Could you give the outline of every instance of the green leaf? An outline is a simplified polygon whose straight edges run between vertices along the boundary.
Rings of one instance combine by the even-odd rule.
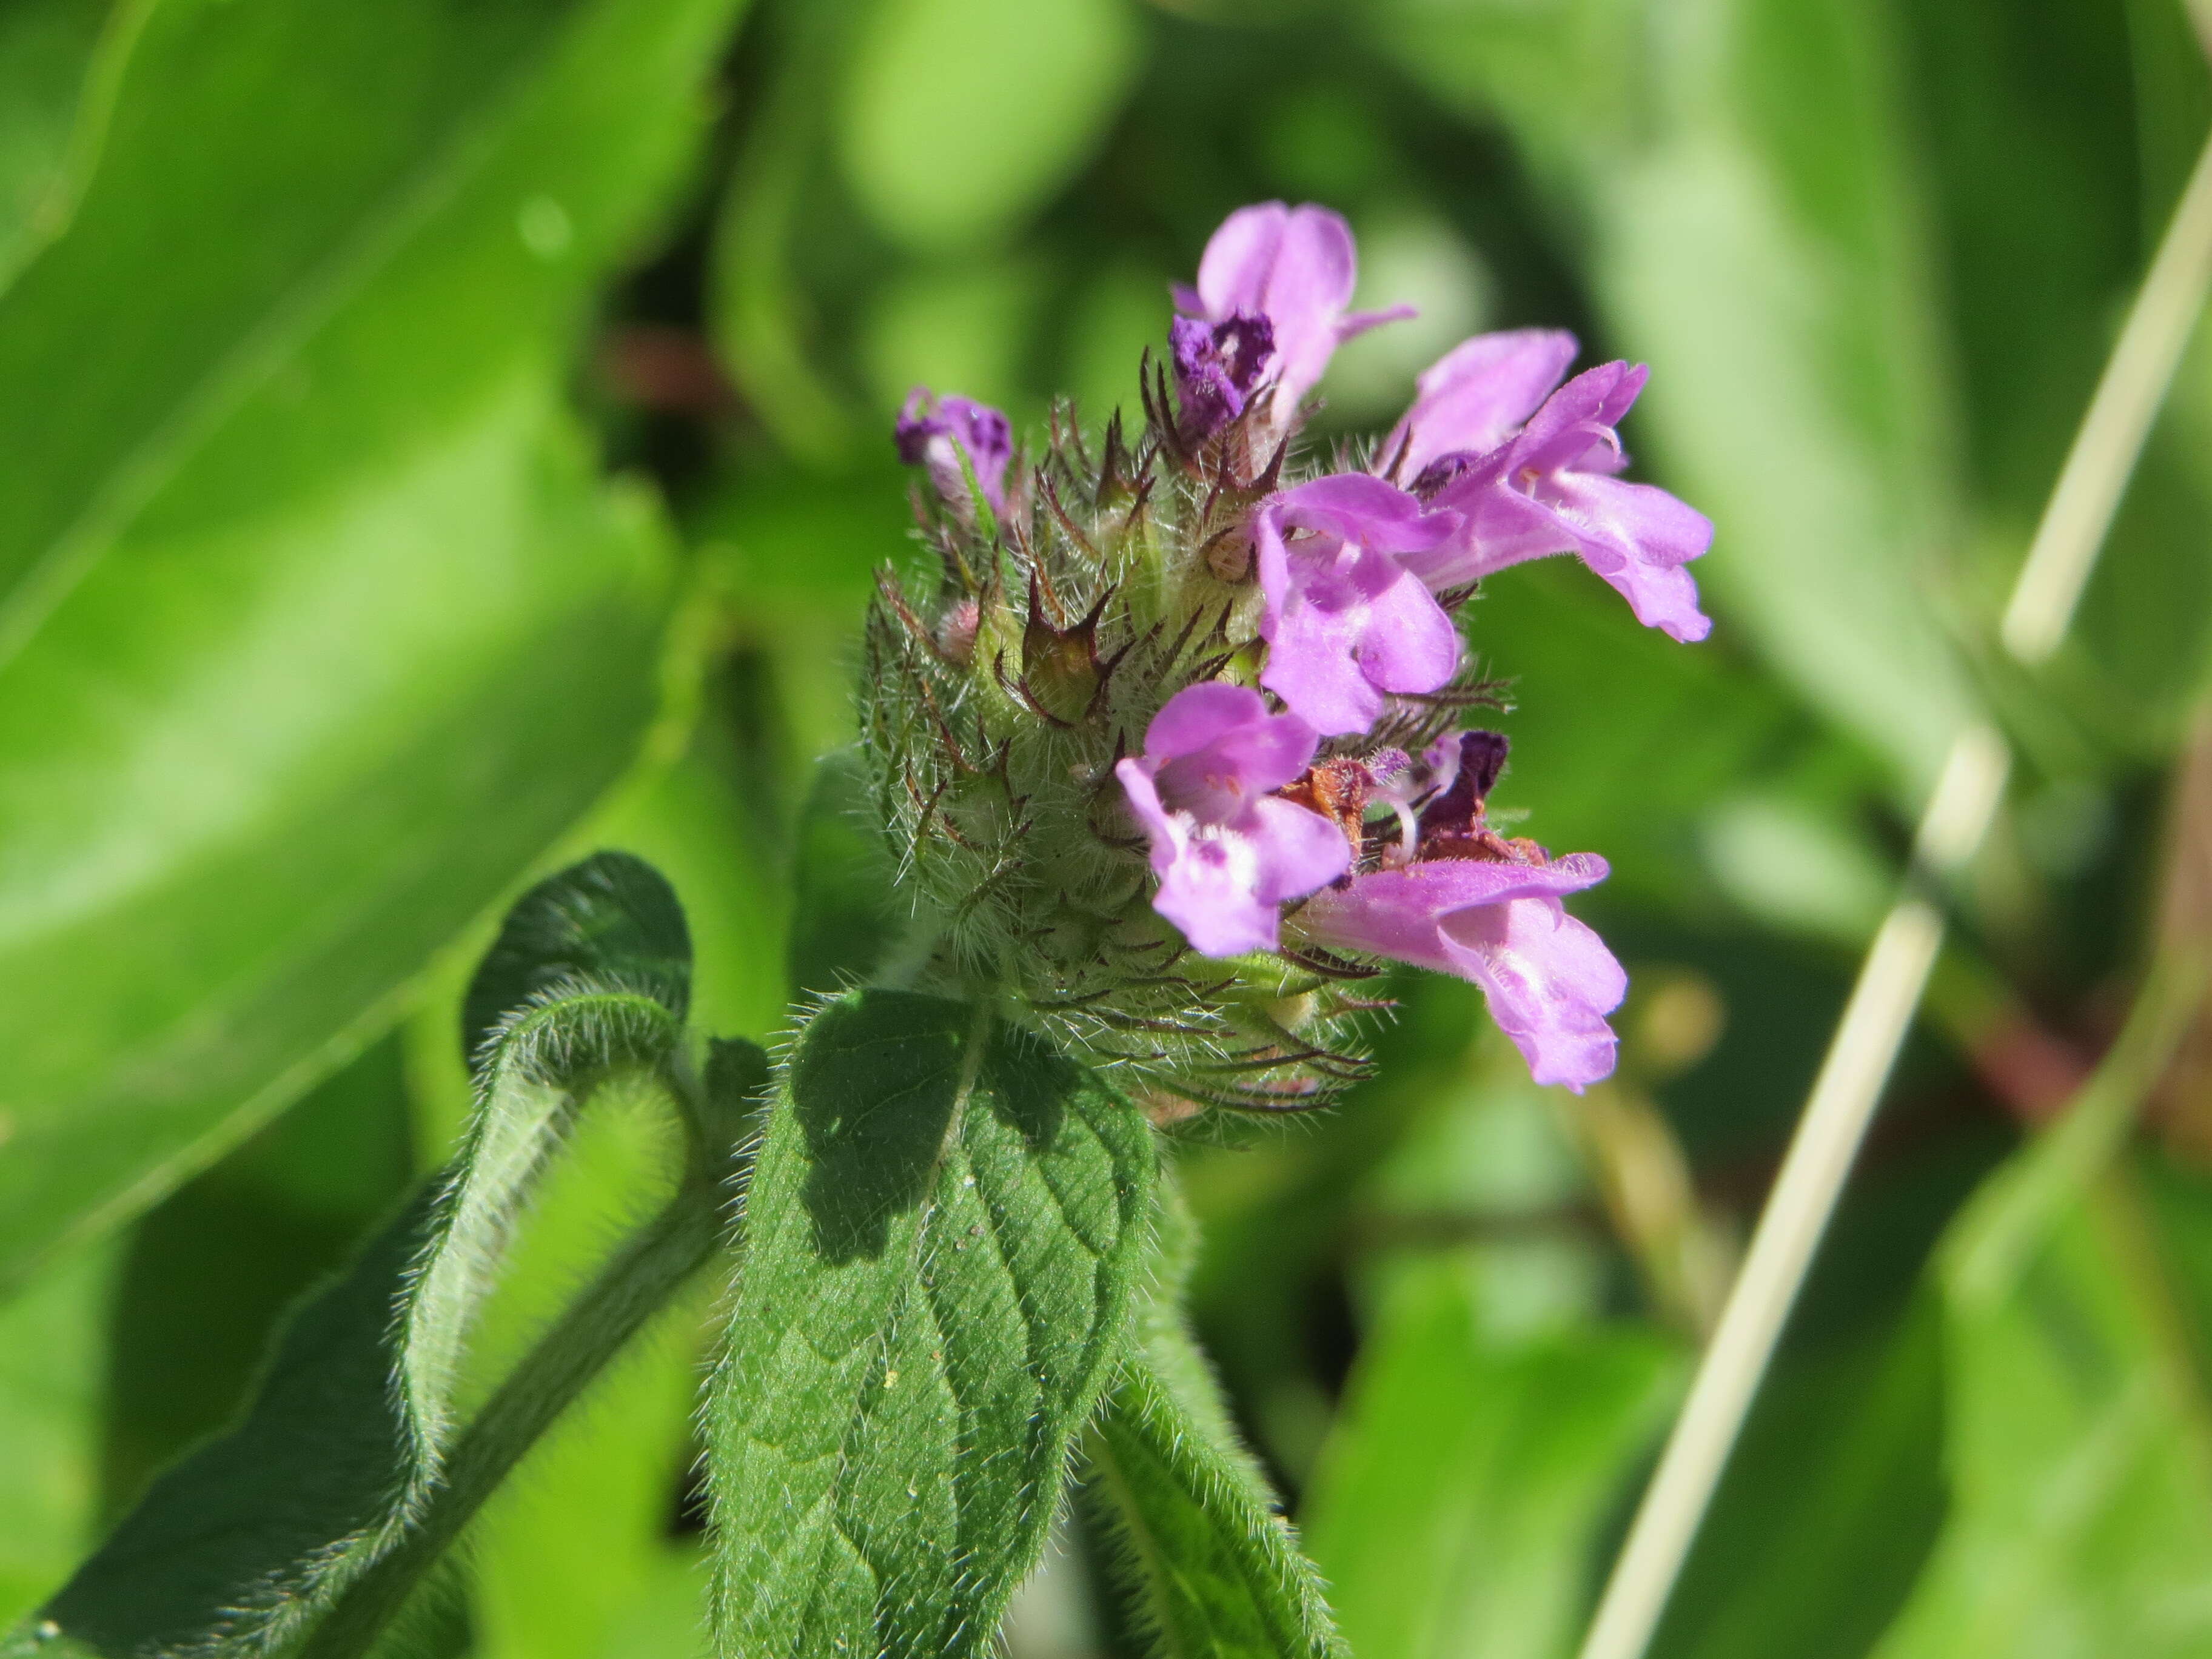
[[[1219,1659],[1344,1659],[1349,1651],[1337,1635],[1318,1574],[1273,1504],[1257,1466],[1236,1440],[1215,1381],[1176,1313],[1156,1316],[1140,1349],[1124,1370],[1085,1441],[1085,1486],[1122,1558],[1121,1567],[1141,1606],[1140,1620],[1163,1655],[1218,1656]]]
[[[1150,1126],[1132,1106],[1029,1034],[963,1005],[902,993],[864,990],[828,1006],[808,1024],[789,1058],[745,1202],[746,1247],[707,1420],[717,1532],[716,1609],[723,1652],[748,1656],[957,1656],[988,1644],[1012,1589],[1040,1558],[1071,1443],[1121,1356],[1147,1241],[1156,1156]]]
[[[447,1439],[463,1347],[526,1200],[579,1112],[604,1083],[626,1071],[662,1079],[673,1098],[690,990],[690,946],[681,906],[659,874],[630,855],[603,852],[544,880],[516,902],[472,982],[464,1003],[464,1024],[477,1081],[476,1112],[407,1303],[400,1379],[419,1455],[431,1472]]]
[[[0,284],[66,221],[81,169],[105,122],[105,88],[87,81],[105,82],[149,9],[145,0],[113,7],[100,0],[19,0],[0,11]]]
[[[724,1044],[709,1070],[705,1100],[677,1075],[685,974],[680,915],[652,873],[620,855],[600,855],[540,884],[518,904],[481,977],[528,998],[495,1026],[480,1052],[478,1116],[450,1176],[426,1185],[340,1281],[308,1302],[283,1335],[256,1398],[238,1425],[173,1466],[40,1615],[86,1650],[115,1656],[194,1646],[239,1656],[296,1650],[314,1659],[348,1659],[364,1651],[514,1463],[705,1260],[720,1232],[720,1200],[739,1139],[731,1131],[766,1072],[757,1050]],[[462,1430],[453,1423],[454,1375],[522,1197],[560,1133],[594,1091],[640,1069],[659,1076],[690,1106],[684,1176],[665,1211],[621,1248]],[[15,1638],[31,1652],[39,1626]]]
[[[1978,1654],[2182,1658],[2212,1646],[2212,1606],[2204,1595],[2206,1562],[2212,1559],[2212,1411],[2154,1242],[2148,1204],[2115,1158],[2136,1110],[2197,1009],[2202,975],[2155,972],[2124,1032],[2069,1115],[1989,1181],[1946,1237],[1936,1278],[1945,1316],[1951,1518],[1904,1613],[1876,1652],[1881,1659]]]
[[[896,944],[909,916],[894,886],[888,850],[872,823],[864,757],[849,747],[823,757],[799,823],[796,860],[796,889],[789,959],[789,981],[794,1000],[813,994],[833,994],[878,971]]]
[[[720,43],[731,0],[489,7],[432,0],[337,12],[296,0],[176,0],[156,9],[123,75],[112,133],[75,221],[0,299],[0,434],[18,447],[0,492],[0,976],[16,988],[0,1016],[12,1072],[0,1169],[0,1284],[21,1275],[62,1240],[128,1216],[245,1135],[385,1018],[410,975],[552,842],[632,759],[653,712],[670,580],[665,538],[639,495],[599,487],[563,408],[564,352],[588,288],[629,243],[697,125],[691,92]]]
[[[1626,1327],[1557,1327],[1509,1340],[1481,1334],[1466,1270],[1451,1257],[1408,1263],[1392,1289],[1363,1352],[1352,1390],[1309,1497],[1307,1537],[1353,1652],[1401,1659],[1535,1659],[1571,1653],[1602,1528],[1635,1467],[1662,1429],[1681,1380],[1674,1348],[1652,1332]]]
[[[890,0],[874,9],[843,93],[839,149],[854,192],[884,229],[924,250],[956,246],[998,230],[1047,198],[1103,137],[1138,66],[1139,30],[1121,0],[1060,0],[1045,8],[1015,0]]]
[[[58,1264],[0,1310],[0,1471],[5,1471],[5,1502],[0,1504],[0,1630],[33,1606],[64,1577],[96,1534],[103,1358],[100,1341],[113,1279],[113,1251],[103,1244]]]

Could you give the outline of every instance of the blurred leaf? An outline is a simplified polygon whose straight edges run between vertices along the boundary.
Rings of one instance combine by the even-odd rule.
[[[783,448],[819,467],[847,461],[856,441],[852,409],[812,357],[825,324],[811,286],[796,268],[803,248],[825,240],[842,249],[852,240],[849,218],[835,238],[818,235],[825,198],[836,194],[823,149],[834,85],[866,9],[866,0],[787,0],[764,7],[752,36],[767,64],[757,106],[731,167],[717,213],[707,275],[707,304],[714,342],[750,412]]]
[[[1472,611],[1471,640],[1488,666],[1508,677],[1513,709],[1493,720],[1513,740],[1510,769],[1495,799],[1500,808],[1532,810],[1525,831],[1551,848],[1601,849],[1614,867],[1607,893],[1678,911],[1703,911],[1718,877],[1725,884],[1733,872],[1712,867],[1711,827],[1731,798],[1758,787],[1806,800],[1795,810],[1841,836],[1871,769],[1846,745],[1823,736],[1772,682],[1721,649],[1686,648],[1638,623],[1614,594],[1565,561],[1507,572],[1487,582]]]
[[[0,1469],[6,1472],[5,1502],[0,1504],[0,1629],[20,1616],[64,1578],[94,1537],[96,1521],[104,1314],[113,1279],[112,1252],[102,1247],[58,1263],[0,1310]]]
[[[1772,665],[1842,727],[1896,763],[1913,796],[1928,788],[1973,703],[1926,600],[1940,558],[1954,536],[1960,504],[1922,216],[1891,44],[1881,13],[1850,0],[1700,0],[1655,15],[1656,90],[1665,137],[1649,155],[1607,179],[1600,282],[1626,346],[1654,366],[1646,425],[1675,485],[1717,520],[1720,538],[1698,571]]]
[[[408,1105],[398,1040],[386,1037],[320,1084],[274,1122],[150,1211],[131,1232],[106,1327],[110,1335],[102,1475],[103,1511],[111,1520],[128,1510],[157,1472],[192,1443],[227,1425],[248,1398],[256,1371],[289,1306],[311,1286],[343,1268],[367,1234],[399,1203],[410,1183]]]
[[[1872,1647],[1911,1590],[1943,1520],[1943,1384],[1940,1322],[1924,1304],[1903,1322],[1877,1325],[1848,1342],[1783,1354],[1763,1385],[1650,1650],[1655,1659],[1856,1659]]]
[[[2115,341],[2124,313],[2205,137],[2212,83],[2181,0],[1956,0],[1949,5],[1896,9],[1917,64],[1924,154],[1940,212],[1970,457],[1988,522],[1974,574],[1992,611],[2009,582]],[[2064,713],[2090,724],[2104,746],[2123,757],[2157,758],[2169,751],[2212,656],[2212,582],[2201,556],[2201,527],[2212,503],[2202,410],[2212,358],[2201,341],[2137,466],[2055,676],[2053,691]]]
[[[2112,343],[2129,283],[2149,250],[2139,204],[2136,122],[2129,81],[2127,7],[2117,0],[1952,0],[1945,5],[1892,7],[1917,75],[1923,159],[1944,240],[1950,331],[1959,364],[1967,450],[1984,503],[2009,532],[1999,562],[2008,580],[2080,422]],[[2185,36],[2164,41],[2166,72],[2183,72],[2170,55],[2197,56],[2185,41],[2179,0],[2150,0]]]
[[[1636,1466],[1663,1427],[1681,1380],[1674,1346],[1650,1332],[1625,1326],[1554,1328],[1507,1343],[1481,1334],[1464,1265],[1448,1255],[1408,1264],[1398,1276],[1364,1348],[1352,1391],[1308,1500],[1307,1536],[1352,1652],[1408,1659],[1469,1656],[1530,1659],[1572,1652],[1601,1528]]]
[[[664,539],[636,494],[599,489],[560,409],[558,353],[589,285],[628,242],[697,124],[690,91],[729,18],[729,0],[496,8],[415,0],[365,13],[271,0],[161,9],[131,60],[107,149],[74,224],[0,299],[0,430],[16,460],[0,485],[0,978],[21,988],[0,1019],[15,1063],[6,1109],[17,1133],[0,1156],[0,1281],[15,1276],[59,1239],[138,1209],[295,1094],[441,945],[547,846],[631,758],[652,712],[668,583]]]
[[[932,270],[892,278],[872,296],[862,341],[863,361],[886,434],[890,416],[917,384],[964,395],[1020,413],[1024,398],[1027,363],[1047,300],[1046,271],[1033,262],[1017,258],[992,261],[969,259],[949,270]]]
[[[693,1000],[693,1024],[702,1030],[764,1039],[781,1028],[787,1002],[781,948],[789,903],[775,848],[762,847],[750,809],[772,782],[715,764],[707,748],[710,728],[702,722],[690,754],[658,777],[642,794],[593,824],[594,839],[642,855],[683,894],[696,955]]]
[[[1071,1443],[1121,1358],[1147,1240],[1156,1153],[1150,1126],[1130,1105],[1018,1028],[981,1026],[974,1008],[909,994],[865,990],[816,1014],[792,1052],[746,1199],[746,1246],[706,1419],[715,1506],[718,1622],[725,1651],[818,1656],[871,1651],[904,1659],[966,1654],[990,1642],[1011,1593],[1041,1556]]]
[[[2142,1194],[2112,1162],[2137,1109],[2194,1012],[2203,975],[2170,970],[2154,973],[2124,1034],[2068,1115],[1985,1185],[1946,1238],[1937,1279],[1945,1315],[1953,1516],[1903,1615],[1878,1650],[1881,1659],[1977,1654],[2068,1656],[2201,1655],[2212,1642],[2212,1603],[2203,1593],[2212,1551],[2212,1409],[2162,1267]]]
[[[1048,198],[1093,149],[1116,112],[1139,64],[1139,23],[1124,0],[1059,0],[1042,7],[1016,0],[879,0],[860,40],[840,106],[839,151],[856,196],[885,230],[921,249],[957,247],[1001,228]]]
[[[1443,99],[1480,118],[1503,118],[1572,193],[1575,217],[1588,223],[1598,289],[1621,349],[1653,366],[1651,389],[1625,436],[1656,446],[1667,483],[1716,519],[1719,537],[1696,574],[1774,667],[1838,725],[1893,762],[1913,795],[1929,786],[1972,701],[1923,597],[1958,513],[1933,300],[1891,44],[1876,9],[1846,0],[1700,0],[1661,6],[1624,0],[1532,9],[1495,0],[1446,9],[1433,0],[1393,0],[1374,24],[1384,50]]]
[[[18,0],[0,11],[0,286],[40,244],[62,228],[104,124],[107,87],[152,0]]]
[[[1142,1627],[1157,1632],[1155,1650],[1164,1655],[1206,1655],[1233,1659],[1340,1659],[1348,1652],[1336,1634],[1317,1573],[1277,1511],[1256,1467],[1235,1441],[1216,1382],[1172,1310],[1154,1319],[1138,1354],[1127,1364],[1085,1438],[1086,1484],[1096,1489],[1109,1536],[1122,1554],[1122,1571],[1140,1600]]]
[[[873,974],[896,944],[911,915],[894,888],[890,855],[869,817],[871,801],[863,756],[848,748],[822,759],[799,824],[795,877],[796,891],[788,975],[793,1000],[811,994],[834,994]]]

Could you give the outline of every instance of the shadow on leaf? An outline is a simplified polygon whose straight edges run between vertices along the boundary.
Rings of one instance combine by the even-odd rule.
[[[959,1088],[963,1030],[969,1012],[956,1003],[902,993],[870,991],[825,1008],[795,1061],[791,1085],[795,1118],[805,1139],[812,1167],[802,1194],[819,1252],[833,1263],[883,1254],[893,1217],[922,1201],[944,1146]]]

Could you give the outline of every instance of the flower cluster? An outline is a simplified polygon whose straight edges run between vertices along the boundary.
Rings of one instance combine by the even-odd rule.
[[[1034,461],[1017,450],[1005,416],[963,398],[916,392],[897,422],[900,454],[926,470],[916,509],[932,568],[904,581],[886,575],[872,618],[862,707],[875,786],[930,948],[924,974],[1000,995],[1155,1096],[1267,1109],[1310,1105],[1359,1072],[1357,1017],[1381,1006],[1358,991],[1389,959],[1469,979],[1540,1081],[1579,1089],[1610,1073],[1625,974],[1600,939],[1561,903],[1607,874],[1595,854],[1556,856],[1489,826],[1485,806],[1507,759],[1503,736],[1460,727],[1464,711],[1497,700],[1470,666],[1455,613],[1485,577],[1526,559],[1571,552],[1626,597],[1638,619],[1687,641],[1710,630],[1686,565],[1710,545],[1710,522],[1657,488],[1626,481],[1618,429],[1647,372],[1617,362],[1567,378],[1577,343],[1557,330],[1492,333],[1465,341],[1419,377],[1413,405],[1362,469],[1322,471],[1299,458],[1307,400],[1343,339],[1408,312],[1351,313],[1357,255],[1345,222],[1322,208],[1267,204],[1233,213],[1207,245],[1194,289],[1177,289],[1168,362],[1146,364],[1144,428],[1132,440],[1116,416],[1094,453],[1070,408],[1055,409],[1049,444]]]

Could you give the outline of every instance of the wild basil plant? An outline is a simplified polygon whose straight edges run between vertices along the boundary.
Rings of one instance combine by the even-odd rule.
[[[713,1525],[712,1628],[726,1656],[954,1656],[986,1648],[1072,1486],[1123,1549],[1126,1587],[1164,1651],[1328,1655],[1340,1649],[1317,1581],[1236,1441],[1176,1309],[1190,1231],[1161,1175],[1163,1129],[1206,1113],[1315,1109],[1362,1073],[1382,964],[1395,959],[1474,981],[1537,1080],[1580,1090],[1612,1071],[1622,969],[1562,901],[1606,878],[1600,855],[1552,853],[1486,818],[1509,745],[1473,718],[1504,704],[1460,632],[1482,579],[1528,558],[1571,551],[1678,641],[1708,632],[1686,564],[1706,550],[1709,523],[1661,490],[1627,481],[1618,431],[1645,371],[1611,362],[1567,379],[1577,342],[1548,330],[1471,338],[1422,374],[1412,407],[1381,441],[1323,457],[1301,434],[1334,347],[1399,313],[1351,314],[1355,249],[1334,213],[1270,203],[1232,214],[1176,298],[1168,361],[1148,367],[1142,428],[1087,432],[1066,406],[1033,450],[994,409],[917,390],[895,434],[917,477],[920,552],[887,560],[866,630],[860,746],[826,764],[799,870],[792,1028],[779,1056],[687,1032],[691,945],[677,896],[638,860],[605,853],[544,882],[516,905],[465,1001],[477,1116],[453,1166],[292,1321],[246,1418],[171,1469],[50,1603],[0,1646],[2,1654],[360,1655],[436,1606],[448,1546],[523,1453],[682,1285],[712,1262],[730,1283],[702,1421]],[[617,1086],[669,1102],[685,1151],[673,1194],[483,1402],[464,1408],[461,1360],[522,1208],[580,1113]]]

